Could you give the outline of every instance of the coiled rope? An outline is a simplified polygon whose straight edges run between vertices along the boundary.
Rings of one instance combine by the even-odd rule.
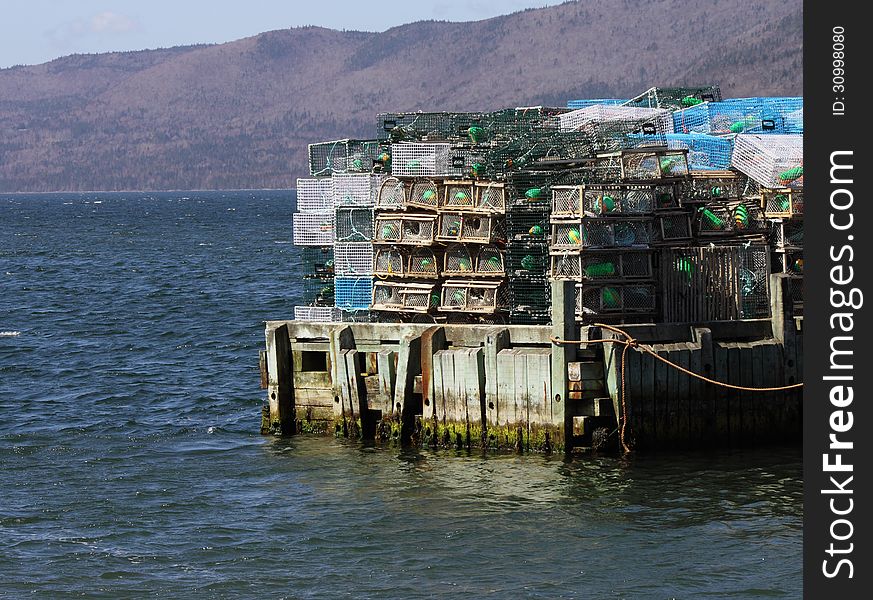
[[[651,347],[641,343],[624,330],[607,324],[596,323],[592,325],[614,332],[624,337],[622,338],[609,338],[590,340],[565,340],[552,336],[549,340],[555,345],[583,345],[601,343],[623,344],[620,369],[621,379],[621,405],[622,415],[619,433],[622,449],[626,452],[631,452],[631,448],[627,445],[625,437],[627,420],[627,409],[625,393],[626,388],[625,377],[625,360],[628,349],[632,347],[637,348],[679,371],[708,383],[730,389],[742,391],[782,391],[801,388],[804,384],[802,382],[778,387],[756,387],[740,386],[718,381],[691,371],[657,354]]]

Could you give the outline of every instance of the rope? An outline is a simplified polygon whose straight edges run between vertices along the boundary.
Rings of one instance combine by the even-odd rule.
[[[632,451],[626,442],[625,437],[627,420],[625,364],[626,355],[629,348],[637,348],[647,353],[671,367],[681,372],[711,384],[740,391],[782,391],[801,388],[805,384],[799,383],[776,387],[758,387],[740,386],[718,381],[691,371],[657,354],[651,347],[641,344],[627,332],[610,325],[598,323],[592,324],[621,335],[626,339],[609,338],[590,340],[564,340],[551,336],[550,341],[557,345],[567,345],[572,344],[583,345],[599,343],[614,343],[623,345],[620,370],[621,378],[621,404],[622,416],[619,434],[621,444],[625,453]]]

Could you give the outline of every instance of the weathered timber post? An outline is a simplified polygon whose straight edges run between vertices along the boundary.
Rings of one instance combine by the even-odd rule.
[[[432,326],[422,332],[420,353],[422,404],[421,410],[422,418],[425,422],[421,425],[426,433],[429,428],[432,430],[430,440],[432,444],[436,442],[437,420],[437,412],[435,386],[443,383],[435,381],[434,353],[447,348],[447,343],[444,326]]]
[[[571,344],[551,344],[551,391],[555,401],[564,403],[564,445],[566,453],[572,450],[573,430],[573,415],[570,407],[567,371],[567,363],[576,360],[576,346]],[[575,282],[554,280],[551,284],[552,309],[552,335],[556,338],[563,340],[571,340],[575,339],[577,328],[575,321]]]
[[[357,420],[360,416],[360,412],[352,404],[352,393],[350,386],[349,366],[347,354],[355,349],[355,341],[351,326],[344,325],[332,329],[329,333],[329,347],[330,369],[334,395],[334,420],[336,433],[345,436],[351,435],[355,437],[357,433]]]
[[[500,351],[510,346],[510,338],[509,329],[497,327],[489,329],[486,333],[484,346],[485,350],[485,392],[483,429],[488,435],[487,445],[499,445],[499,440],[495,434],[486,430],[493,428],[497,431],[500,424],[498,389],[499,376],[498,363],[498,355]]]
[[[396,374],[394,405],[401,405],[401,444],[407,444],[411,438],[415,425],[414,420],[416,415],[421,413],[421,407],[412,401],[415,381],[415,377],[421,373],[422,336],[407,332],[400,341]],[[422,382],[422,393],[424,390],[424,382]]]
[[[285,435],[296,433],[295,419],[294,390],[292,359],[289,330],[286,324],[266,331],[267,363],[267,380],[269,408],[269,432]]]
[[[800,375],[796,361],[792,360],[796,354],[796,333],[793,316],[793,300],[791,296],[791,288],[789,283],[788,274],[779,273],[770,275],[770,293],[772,334],[775,339],[782,343],[785,357],[785,383],[794,383],[800,381]]]

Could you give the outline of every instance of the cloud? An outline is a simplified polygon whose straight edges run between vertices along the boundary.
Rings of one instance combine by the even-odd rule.
[[[46,34],[54,47],[60,50],[69,51],[79,49],[84,43],[86,47],[98,41],[141,30],[141,24],[135,19],[123,14],[111,11],[104,11],[85,18],[81,18],[63,23],[47,31]]]
[[[109,11],[105,11],[91,17],[88,22],[90,32],[97,33],[126,33],[138,29],[138,23],[133,19],[125,15]]]

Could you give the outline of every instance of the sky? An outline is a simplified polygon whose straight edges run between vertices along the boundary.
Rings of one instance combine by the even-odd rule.
[[[23,64],[37,64],[71,54],[145,49],[202,43],[220,43],[254,35],[266,31],[308,25],[314,25],[343,30],[383,31],[398,25],[421,20],[470,21],[484,19],[525,9],[560,4],[563,0],[322,0],[315,2],[284,0],[0,0],[0,68]]]

